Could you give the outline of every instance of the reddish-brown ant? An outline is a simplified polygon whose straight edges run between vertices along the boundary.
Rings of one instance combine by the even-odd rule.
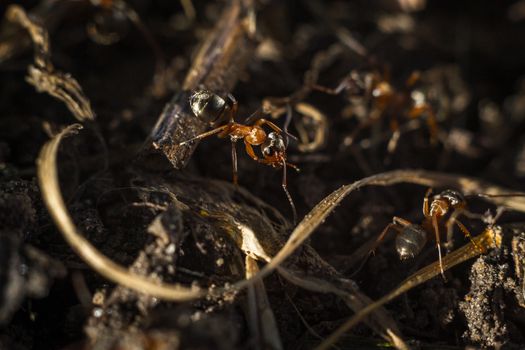
[[[236,142],[242,139],[244,140],[245,148],[248,155],[257,162],[277,168],[283,168],[283,172],[282,187],[292,208],[294,223],[298,220],[295,206],[291,196],[287,188],[287,179],[286,170],[287,166],[299,171],[295,165],[291,164],[286,161],[286,152],[287,144],[282,134],[287,134],[273,123],[265,119],[258,119],[251,125],[246,125],[235,122],[234,118],[237,113],[238,105],[236,99],[230,94],[225,98],[207,90],[197,90],[191,96],[189,102],[192,110],[196,117],[209,124],[214,129],[201,134],[181,143],[181,145],[216,134],[221,138],[229,136],[232,144],[233,182],[238,183],[237,157],[236,150]],[[255,153],[253,146],[260,146],[261,150],[262,158],[258,157]],[[273,131],[267,134],[263,128],[263,124],[269,126]]]
[[[421,224],[414,224],[407,220],[398,217],[394,217],[392,223],[387,225],[376,241],[376,245],[383,239],[390,229],[395,229],[398,233],[395,242],[396,250],[401,260],[413,258],[419,254],[426,244],[428,239],[428,234],[434,232],[438,254],[441,273],[444,278],[440,239],[440,227],[442,219],[448,214],[451,214],[449,218],[445,223],[447,228],[452,225],[457,225],[464,235],[471,240],[478,249],[482,250],[482,248],[475,244],[469,231],[461,222],[457,220],[457,216],[462,213],[467,213],[467,204],[465,199],[461,193],[453,190],[446,190],[433,197],[430,202],[429,198],[433,190],[429,189],[426,194],[423,204],[423,212],[424,218]]]
[[[419,72],[413,72],[406,81],[404,88],[396,89],[390,82],[388,71],[382,72],[376,68],[370,71],[362,71],[354,70],[340,82],[338,86],[333,89],[314,84],[311,89],[334,95],[338,95],[344,92],[352,99],[364,99],[369,106],[368,117],[357,126],[347,140],[347,145],[352,144],[358,134],[364,129],[376,123],[385,116],[389,118],[390,127],[393,132],[388,148],[390,152],[394,151],[400,134],[398,117],[404,117],[410,119],[425,117],[429,130],[432,142],[436,142],[438,132],[435,114],[424,93],[414,88],[421,77]]]

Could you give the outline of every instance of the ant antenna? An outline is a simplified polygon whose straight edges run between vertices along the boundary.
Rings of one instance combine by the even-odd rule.
[[[282,187],[286,195],[292,209],[293,215],[293,224],[296,225],[297,221],[297,213],[295,205],[291,196],[287,188],[287,165],[286,161],[283,157],[282,159],[283,165],[283,176]]]
[[[485,194],[483,193],[471,195],[468,195],[474,197],[489,198],[508,197],[524,197],[525,195],[525,193],[521,192],[516,192],[518,193],[514,193],[494,194]]]
[[[289,142],[289,136],[293,136],[288,132],[288,128],[292,119],[293,113],[292,109],[289,103],[286,106],[287,113],[286,114],[286,119],[283,128],[283,132],[285,135],[286,136],[285,141],[285,147],[288,148]]]

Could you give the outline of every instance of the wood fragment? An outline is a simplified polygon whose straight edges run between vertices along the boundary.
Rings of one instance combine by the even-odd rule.
[[[186,76],[183,86],[183,91],[176,94],[170,102],[166,105],[141,152],[141,156],[149,154],[153,151],[160,151],[170,162],[175,169],[184,168],[199,141],[182,145],[178,144],[205,131],[207,124],[194,116],[188,102],[191,91],[201,86],[212,91],[221,92],[230,92],[233,88],[253,54],[256,46],[255,33],[249,28],[253,26],[253,5],[250,1],[232,0],[225,9],[216,25],[215,29],[210,33],[200,48]]]

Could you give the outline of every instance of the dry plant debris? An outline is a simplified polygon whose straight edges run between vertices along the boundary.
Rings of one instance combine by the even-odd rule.
[[[32,21],[27,15],[23,8],[12,4],[7,11],[6,16],[10,21],[18,23],[26,29],[30,35],[34,45],[34,65],[30,65],[28,68],[27,82],[34,86],[40,92],[47,92],[52,96],[64,102],[75,118],[80,121],[94,121],[95,115],[87,98],[84,94],[80,85],[70,74],[61,72],[55,69],[51,60],[51,54],[48,32],[41,26]]]
[[[521,35],[520,17],[505,12],[519,8],[515,2],[506,10],[477,6],[475,11],[460,11],[456,6],[418,1],[351,2],[309,0],[296,4],[286,1],[230,0],[225,2],[183,1],[160,4],[134,0],[69,2],[40,0],[33,5],[12,4],[4,9],[0,32],[0,73],[7,84],[0,86],[0,327],[0,348],[171,349],[398,348],[521,348],[525,343],[525,273],[523,160],[525,120],[522,48],[512,40],[500,40],[483,28],[489,14],[493,18],[494,31],[512,39]],[[195,138],[215,126],[192,108],[191,96],[202,90],[237,99],[235,129],[219,135],[243,142],[252,160],[232,154],[239,163],[240,183],[231,184],[230,145],[225,141]],[[300,216],[296,226],[277,176],[263,163],[277,168],[288,160],[302,170],[281,179]],[[441,233],[443,256],[440,264],[434,244],[409,241],[423,231]],[[401,237],[422,252],[409,261],[400,262],[395,250]],[[438,193],[459,193],[440,202],[431,194],[422,221],[421,202],[428,188]],[[27,66],[26,81],[64,104],[52,104],[21,83]],[[393,232],[377,238],[394,216],[406,221]],[[472,36],[458,36],[452,49],[447,28],[468,31]],[[279,138],[252,135],[265,122]],[[463,195],[469,209],[445,210]],[[65,123],[64,106],[80,124]],[[261,146],[262,156],[256,157],[251,146]],[[66,66],[78,79],[56,69]],[[34,100],[31,104],[20,104],[20,96]],[[207,113],[222,106],[200,106]],[[513,73],[501,80],[503,67]],[[499,52],[516,52],[516,60],[505,54]],[[480,74],[492,68],[494,76]]]

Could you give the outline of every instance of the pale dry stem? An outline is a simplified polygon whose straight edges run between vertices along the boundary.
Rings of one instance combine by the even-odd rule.
[[[34,45],[34,65],[28,66],[28,75],[25,80],[35,87],[38,92],[45,92],[65,103],[67,107],[77,120],[83,122],[88,120],[93,121],[95,116],[88,99],[83,92],[81,86],[70,74],[61,72],[55,69],[51,61],[51,53],[49,39],[47,30],[34,20],[30,18],[22,7],[17,5],[12,5],[7,9],[6,16],[10,21],[17,23],[26,29],[30,35]]]

